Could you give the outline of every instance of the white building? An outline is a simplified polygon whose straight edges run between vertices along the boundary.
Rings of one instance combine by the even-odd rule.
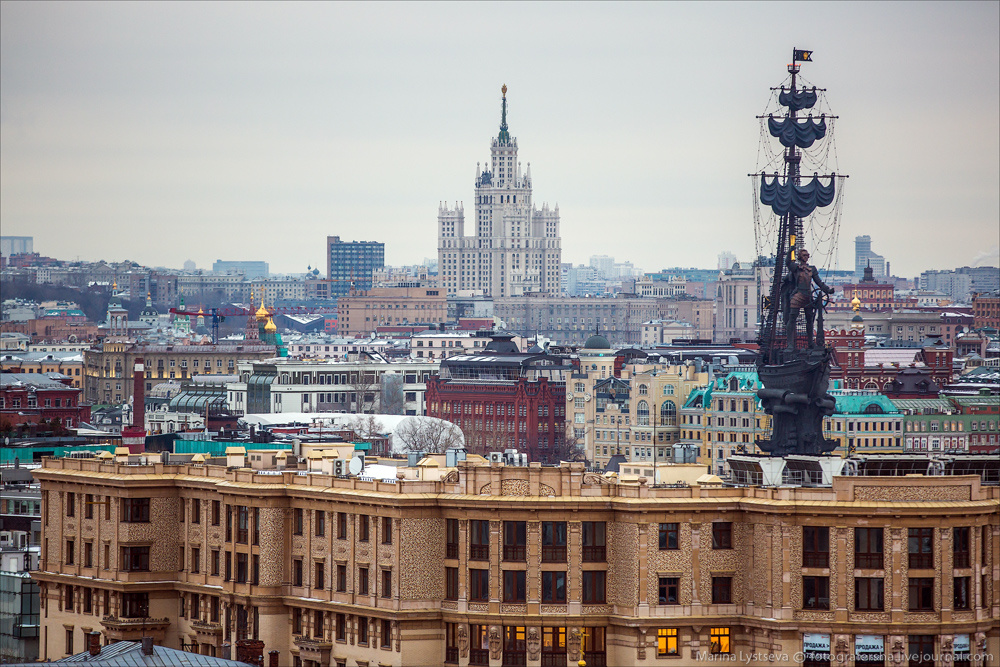
[[[558,205],[551,209],[544,203],[540,210],[533,204],[530,162],[523,172],[518,157],[517,141],[508,133],[506,91],[505,85],[500,133],[491,142],[491,162],[484,172],[478,165],[475,185],[474,232],[466,236],[464,206],[458,202],[452,210],[441,203],[438,215],[439,238],[438,249],[440,283],[450,296],[460,290],[478,290],[493,297],[516,296],[533,292],[556,294],[560,293],[561,255]]]
[[[227,384],[228,406],[232,410],[255,414],[274,413],[305,413],[316,412],[415,415],[425,415],[426,378],[440,369],[437,361],[407,358],[390,361],[380,355],[361,353],[352,355],[349,360],[300,360],[281,358],[258,361],[242,361],[238,363],[239,381]]]
[[[442,359],[463,354],[478,354],[493,340],[488,336],[480,335],[476,332],[459,330],[428,330],[412,335],[410,339],[410,354],[411,358],[434,359]],[[512,341],[522,350],[527,349],[527,339],[520,336],[515,336]]]

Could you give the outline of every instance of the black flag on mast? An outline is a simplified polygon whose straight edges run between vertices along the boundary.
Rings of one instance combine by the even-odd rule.
[[[812,61],[812,50],[802,50],[794,49],[793,52],[793,62],[798,61]]]

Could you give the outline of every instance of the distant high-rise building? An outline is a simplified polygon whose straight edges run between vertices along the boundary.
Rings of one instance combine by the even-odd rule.
[[[533,205],[530,164],[522,174],[516,139],[510,136],[507,123],[506,85],[504,86],[500,132],[491,142],[491,161],[484,172],[478,166],[475,187],[475,234],[465,236],[464,207],[458,202],[452,210],[442,203],[439,207],[438,270],[442,287],[450,294],[463,290],[478,290],[495,297],[516,296],[528,293],[559,294],[561,271],[561,249],[558,205],[551,209],[545,203],[540,210]]]
[[[0,236],[0,255],[7,258],[14,254],[29,254],[33,253],[33,237],[29,236]]]
[[[371,290],[373,270],[384,268],[384,243],[372,241],[358,241],[344,242],[337,236],[327,236],[327,247],[328,277],[331,281],[330,292],[333,297],[349,294],[352,288],[359,291]]]
[[[195,261],[188,259],[183,264],[183,270],[187,272],[192,272],[197,269]]]
[[[871,246],[871,235],[856,236],[855,243],[855,277],[860,280],[864,275],[865,268],[871,266],[875,279],[885,278],[887,275],[888,264],[883,256],[872,251]]]
[[[720,270],[726,270],[731,269],[734,263],[736,263],[737,259],[736,255],[729,251],[724,251],[718,254],[718,264],[717,268]]]
[[[606,255],[594,255],[590,257],[589,266],[596,271],[598,277],[608,279],[615,277],[614,272],[615,262],[613,257]]]
[[[230,261],[216,260],[213,266],[213,272],[217,274],[237,273],[241,273],[249,280],[260,277],[266,278],[269,274],[269,267],[267,262],[261,261]]]

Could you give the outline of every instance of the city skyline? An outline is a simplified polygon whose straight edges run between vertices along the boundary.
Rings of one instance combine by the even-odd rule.
[[[741,261],[752,257],[751,190],[746,175],[755,163],[757,121],[770,87],[781,83],[792,46],[816,51],[802,72],[809,81],[826,88],[838,121],[840,166],[848,173],[838,268],[853,268],[853,237],[867,233],[898,275],[997,261],[1000,77],[997,4],[751,5],[241,5],[4,5],[0,72],[4,234],[34,236],[36,252],[63,258],[122,260],[178,267],[189,258],[205,269],[218,257],[265,260],[280,274],[324,265],[325,236],[385,242],[387,264],[409,264],[434,255],[438,203],[472,205],[473,162],[486,162],[484,142],[500,124],[500,85],[508,84],[510,130],[527,148],[539,189],[561,211],[564,261],[583,264],[591,255],[608,254],[651,271],[674,266],[714,266],[718,252],[732,250]],[[485,22],[510,40],[496,47],[478,38]],[[954,115],[976,131],[954,132]]]

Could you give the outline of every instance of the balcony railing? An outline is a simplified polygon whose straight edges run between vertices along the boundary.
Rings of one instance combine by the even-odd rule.
[[[523,545],[504,545],[503,550],[503,559],[506,561],[524,561],[526,558],[526,547]]]
[[[547,653],[545,652],[541,653],[541,667],[565,667],[567,663],[567,655],[565,651],[561,652]]]
[[[489,560],[489,544],[472,544],[470,547],[470,560]]]
[[[933,568],[933,553],[910,553],[908,556],[908,567],[911,569],[928,569]]]
[[[812,567],[825,568],[829,566],[829,552],[803,552],[803,567]]]
[[[970,567],[970,555],[968,551],[958,551],[953,553],[953,568],[966,568]]]
[[[584,659],[588,667],[607,667],[606,653],[602,651],[603,652],[584,652]]]
[[[855,568],[864,569],[881,569],[884,563],[883,554],[879,553],[855,553]]]
[[[459,651],[458,647],[446,647],[445,662],[448,663],[459,663]]]
[[[582,550],[582,558],[583,562],[606,562],[606,546],[584,546]],[[588,665],[592,664],[588,660]]]
[[[566,546],[542,546],[542,562],[566,562],[567,552]]]
[[[457,543],[446,543],[446,558],[458,558],[458,554],[459,546]]]
[[[523,650],[504,650],[502,658],[502,667],[526,667],[526,652]]]
[[[469,654],[469,664],[472,665],[486,667],[489,665],[489,649],[470,649]]]

